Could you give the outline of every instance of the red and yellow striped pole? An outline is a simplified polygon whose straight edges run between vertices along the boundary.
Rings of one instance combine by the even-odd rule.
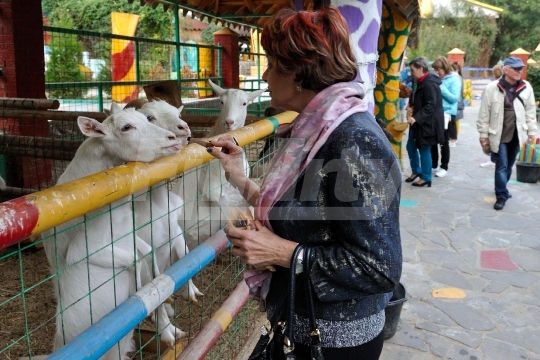
[[[135,51],[135,45],[134,41],[130,40],[119,39],[113,38],[111,51],[112,55],[111,63],[112,71],[112,80],[120,82],[123,81],[136,81]],[[139,18],[138,15],[124,13],[112,12],[111,14],[112,34],[128,36],[134,36],[135,34]],[[139,85],[116,85],[112,87],[112,101],[125,103],[138,98],[139,90]]]
[[[151,163],[132,162],[112,169],[59,185],[8,201],[0,203],[0,250],[87,213],[166,179],[170,178],[215,158],[207,152],[205,147],[195,144],[189,144],[177,154],[157,160]],[[251,124],[226,134],[236,137],[241,147],[251,143],[275,132],[278,125],[291,122],[298,114],[294,112],[288,111]]]

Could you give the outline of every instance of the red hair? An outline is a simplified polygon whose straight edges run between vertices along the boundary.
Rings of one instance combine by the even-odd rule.
[[[304,88],[319,91],[335,83],[353,81],[357,75],[356,61],[349,42],[349,33],[346,21],[337,9],[333,7],[328,7],[316,12],[308,11],[297,12],[291,9],[283,9],[266,21],[261,37],[261,45],[278,73],[285,76],[293,72],[296,76],[295,80]]]

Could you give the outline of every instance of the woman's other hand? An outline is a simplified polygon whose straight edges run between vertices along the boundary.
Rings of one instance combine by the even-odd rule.
[[[235,256],[239,256],[244,263],[252,265],[257,269],[264,269],[269,266],[276,265],[287,268],[289,267],[292,255],[294,250],[298,244],[295,242],[284,239],[276,235],[264,226],[258,220],[254,221],[256,230],[248,230],[240,229],[230,225],[227,225],[224,230],[233,246],[232,251]]]
[[[416,121],[413,117],[409,117],[407,120],[407,121],[409,125],[413,125]]]

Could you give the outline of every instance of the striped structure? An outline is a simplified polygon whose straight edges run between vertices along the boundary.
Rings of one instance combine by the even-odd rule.
[[[135,45],[134,41],[114,38],[112,41],[111,53],[112,53],[111,65],[112,69],[112,80],[120,82],[123,81],[136,81]],[[128,36],[134,36],[135,34],[139,18],[138,15],[123,13],[112,12],[111,16],[112,34]],[[138,98],[139,92],[139,85],[117,85],[112,87],[112,99],[116,102],[125,103]]]

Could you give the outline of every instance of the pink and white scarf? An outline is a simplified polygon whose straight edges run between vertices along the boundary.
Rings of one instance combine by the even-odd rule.
[[[335,84],[319,92],[301,113],[295,119],[291,125],[284,131],[280,131],[278,135],[289,137],[278,150],[271,162],[264,177],[259,196],[255,209],[256,218],[262,222],[267,228],[272,229],[268,217],[269,212],[275,204],[294,183],[302,173],[333,131],[347,118],[354,113],[365,112],[368,108],[367,103],[362,100],[365,94],[362,84],[355,82],[348,82]]]

